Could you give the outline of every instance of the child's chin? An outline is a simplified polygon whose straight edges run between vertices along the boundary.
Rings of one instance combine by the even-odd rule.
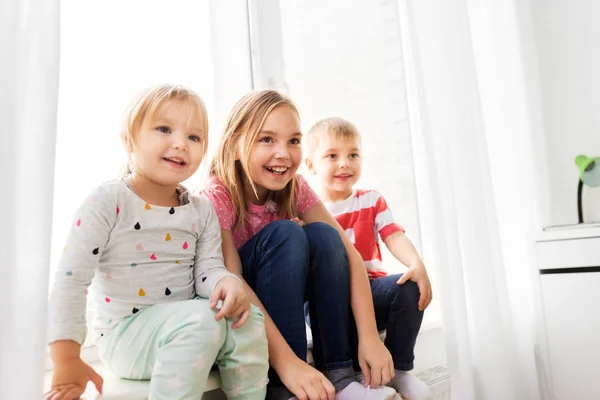
[[[333,185],[336,189],[337,190],[347,190],[352,189],[354,183],[350,181],[345,181],[347,182],[337,182],[337,183]]]
[[[156,183],[157,183],[164,186],[175,186],[180,184],[184,181],[190,177],[185,174],[179,174],[181,175],[173,176],[164,176],[159,179],[158,178]]]
[[[283,190],[287,185],[287,184],[289,181],[284,184],[274,184],[267,186],[267,189],[271,191],[276,191]]]

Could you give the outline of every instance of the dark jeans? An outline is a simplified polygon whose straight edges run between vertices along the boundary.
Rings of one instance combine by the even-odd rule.
[[[306,360],[307,352],[307,344],[304,313],[304,302],[308,301],[311,317],[313,338],[320,338],[314,342],[317,366],[327,369],[347,368],[352,365],[352,349],[348,332],[350,324],[349,281],[348,263],[345,248],[338,232],[326,223],[312,223],[302,227],[294,222],[286,220],[278,220],[266,226],[239,249],[244,278],[260,299],[267,311],[293,351],[301,360]],[[274,371],[270,371],[271,384],[276,386],[281,384]]]
[[[386,330],[385,344],[392,356],[395,370],[408,371],[413,369],[414,355],[414,348],[423,317],[423,312],[418,310],[418,302],[420,294],[416,283],[409,281],[400,286],[396,283],[403,274],[398,274],[370,280],[376,320],[378,330]],[[355,371],[359,371],[358,361],[358,339],[356,327],[352,317],[350,332]]]

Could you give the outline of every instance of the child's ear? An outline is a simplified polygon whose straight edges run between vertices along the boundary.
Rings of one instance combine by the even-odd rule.
[[[310,158],[306,158],[305,160],[305,164],[309,173],[312,175],[315,175],[316,173],[316,169],[315,171],[314,166],[312,161]]]

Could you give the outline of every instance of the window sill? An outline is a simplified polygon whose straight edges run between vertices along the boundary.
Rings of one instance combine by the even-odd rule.
[[[103,395],[100,397],[91,381],[88,385],[85,392],[80,398],[84,400],[94,400],[98,399],[107,400],[138,400],[147,399],[149,388],[149,381],[140,381],[120,379],[111,372],[99,361],[89,363],[95,371],[103,377],[104,381]],[[218,370],[212,370],[209,376],[206,387],[206,393],[220,388],[220,379]],[[50,388],[52,375],[52,371],[47,371],[44,378],[44,393]]]
[[[98,360],[89,363],[104,379],[104,394],[99,396],[93,384],[89,383],[84,394],[80,399],[87,400],[93,400],[102,398],[102,400],[139,400],[148,398],[149,381],[137,381],[120,379],[111,372]],[[418,337],[415,349],[415,368],[412,373],[417,373],[436,366],[446,363],[444,335],[442,327],[434,323],[429,326],[423,326]],[[220,379],[218,369],[213,369],[208,378],[204,400],[213,400],[225,398],[220,389]],[[47,370],[44,379],[44,392],[48,390],[51,384],[52,370]],[[90,346],[88,356],[92,358],[97,356],[95,347]],[[309,350],[309,362],[312,362],[312,355]],[[309,342],[309,348],[313,346]]]

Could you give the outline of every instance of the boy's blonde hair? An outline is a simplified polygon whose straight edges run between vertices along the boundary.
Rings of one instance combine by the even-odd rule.
[[[312,156],[319,143],[319,141],[325,134],[335,139],[357,139],[360,146],[361,138],[360,133],[354,124],[347,120],[337,117],[332,117],[320,120],[311,127],[308,132],[305,139],[305,145],[308,159]]]
[[[250,93],[241,98],[235,105],[227,118],[217,153],[211,162],[210,175],[218,178],[230,193],[237,217],[236,225],[233,230],[238,230],[247,219],[247,199],[245,193],[245,185],[250,185],[256,196],[257,192],[249,170],[249,159],[256,140],[268,115],[277,107],[286,106],[299,116],[298,110],[292,101],[274,90],[263,90]],[[279,207],[279,217],[284,218],[296,218],[296,188],[299,186],[295,175],[284,189],[269,194],[269,199],[275,202]],[[242,151],[242,156],[237,161],[238,143],[243,138],[245,147]]]
[[[202,158],[206,155],[208,143],[208,116],[204,103],[198,94],[192,90],[180,85],[175,85],[165,84],[147,89],[142,92],[132,100],[123,116],[121,130],[120,134],[122,142],[128,156],[128,162],[124,172],[128,175],[134,171],[136,164],[134,155],[137,148],[137,140],[143,125],[149,119],[151,123],[156,119],[157,112],[170,101],[181,101],[191,106],[196,112],[189,117],[188,125],[194,120],[194,117],[202,121],[200,136],[201,134]]]

